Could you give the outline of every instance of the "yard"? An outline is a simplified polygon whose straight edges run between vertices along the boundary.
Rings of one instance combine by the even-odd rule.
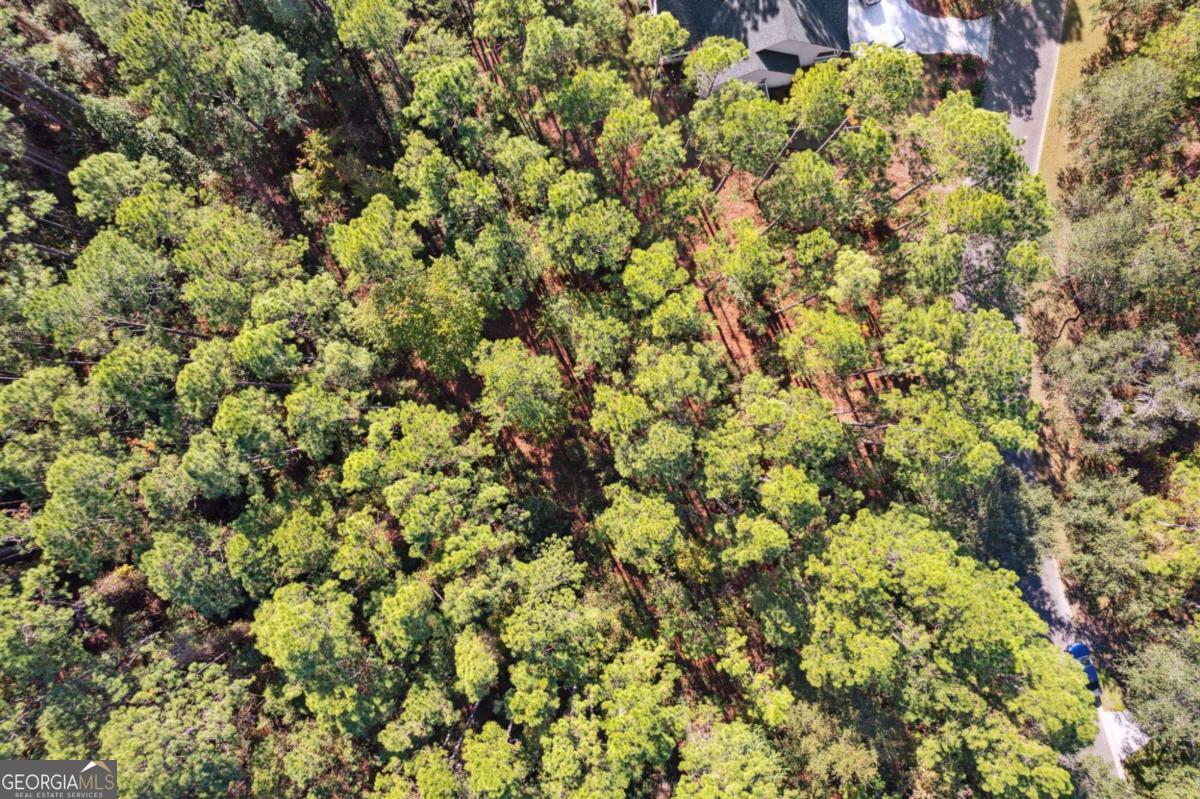
[[[982,94],[987,64],[983,60],[969,55],[937,54],[921,55],[924,68],[923,77],[924,89],[915,105],[914,112],[927,113],[942,99],[951,92],[961,90],[971,91],[977,98]]]
[[[979,19],[987,16],[993,12],[993,4],[979,0],[907,0],[910,6],[927,15],[937,17],[956,17],[966,19]]]

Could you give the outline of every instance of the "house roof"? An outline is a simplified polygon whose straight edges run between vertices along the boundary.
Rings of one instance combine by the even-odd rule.
[[[849,50],[848,23],[848,0],[657,0],[657,11],[671,13],[690,34],[689,46],[697,44],[708,36],[719,35],[745,42],[751,53],[758,53],[784,41],[805,42],[831,48]]]
[[[731,79],[749,79],[754,76],[756,81],[761,76],[757,73],[766,72],[784,73],[791,75],[800,70],[800,64],[798,58],[793,55],[764,50],[759,53],[752,53],[745,59],[735,64],[721,74],[719,82],[723,82]]]

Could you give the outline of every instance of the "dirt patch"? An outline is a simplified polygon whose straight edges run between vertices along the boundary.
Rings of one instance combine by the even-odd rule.
[[[972,0],[906,0],[910,6],[924,14],[935,17],[952,17],[971,20],[985,17],[991,14],[992,10],[991,5],[985,2],[972,2]]]
[[[1177,157],[1177,171],[1193,179],[1200,174],[1200,138],[1196,137],[1197,131],[1193,130],[1191,139],[1183,142],[1179,149]]]
[[[926,54],[921,56],[924,68],[923,77],[923,90],[910,111],[916,113],[928,113],[942,99],[952,92],[963,90],[970,91],[975,97],[977,102],[982,97],[987,66],[986,62],[974,56],[953,54]]]

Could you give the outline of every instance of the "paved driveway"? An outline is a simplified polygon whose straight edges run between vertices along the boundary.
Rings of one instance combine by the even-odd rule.
[[[1069,644],[1085,639],[1086,635],[1073,624],[1073,611],[1067,597],[1057,561],[1047,554],[1039,564],[1037,573],[1021,575],[1019,586],[1027,602],[1049,626],[1049,638],[1060,650]],[[1085,751],[1098,756],[1110,764],[1117,776],[1124,778],[1122,758],[1144,743],[1144,737],[1126,714],[1119,714],[1104,710],[1097,696],[1097,738]]]
[[[1026,602],[1048,626],[1048,636],[1052,643],[1060,649],[1079,641],[1091,643],[1086,632],[1075,623],[1074,614],[1057,561],[1052,555],[1045,555],[1035,562],[1015,550],[1011,555],[1018,561],[1004,564],[1019,573],[1018,586]],[[1115,714],[1103,709],[1098,695],[1094,700],[1097,711],[1097,737],[1084,751],[1098,756],[1108,763],[1118,777],[1124,778],[1122,757],[1145,742],[1143,737],[1139,738],[1128,731],[1137,729],[1125,714]],[[1032,455],[1026,452],[1014,457],[1014,463],[1024,474],[1027,480],[1036,480]],[[1016,321],[1022,332],[1026,332],[1024,317],[1018,316]],[[1035,365],[1031,379],[1036,383],[1040,377]]]
[[[1008,114],[1013,134],[1023,140],[1022,154],[1032,171],[1036,171],[1043,142],[1059,54],[1066,0],[1033,0],[1027,7],[1011,2],[995,15],[994,32],[988,57],[987,79],[982,104],[986,108]]]
[[[864,6],[860,0],[848,0],[848,30],[851,43],[876,41],[886,39],[885,30],[898,27],[905,35],[904,48],[919,53],[946,53],[972,55],[982,59],[987,58],[992,37],[992,21],[988,19],[972,20],[932,17],[916,10],[904,0],[884,0],[872,6]]]

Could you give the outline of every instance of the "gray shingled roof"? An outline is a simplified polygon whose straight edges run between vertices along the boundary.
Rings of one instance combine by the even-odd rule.
[[[800,41],[843,50],[849,49],[847,0],[657,0],[657,10],[671,13],[691,35],[689,47],[709,36],[719,35],[745,42],[753,54],[785,40]]]

